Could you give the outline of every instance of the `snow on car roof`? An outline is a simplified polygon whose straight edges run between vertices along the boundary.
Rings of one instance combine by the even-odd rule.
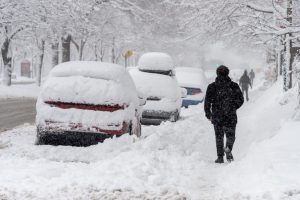
[[[175,69],[176,75],[176,77],[181,87],[194,87],[198,88],[199,86],[202,90],[203,89],[206,87],[207,83],[206,77],[205,76],[203,70],[198,68],[184,67],[179,67]]]
[[[71,62],[63,63],[57,66],[51,71],[49,76],[43,86],[40,96],[44,101],[55,101],[92,104],[105,104],[103,105],[112,104],[119,104],[117,105],[129,104],[132,102],[137,103],[137,95],[135,86],[133,81],[126,69],[124,67],[114,64],[89,61],[75,61]]]
[[[126,71],[125,67],[115,64],[102,62],[90,61],[73,61],[69,62],[61,63],[53,68],[50,74],[51,77],[61,77],[80,76],[92,78],[96,78],[108,80],[116,80],[114,81],[120,80],[120,79],[126,72]]]
[[[165,71],[169,71],[174,69],[174,64],[172,59],[171,56],[165,53],[157,52],[148,52],[150,53],[146,53],[141,56],[138,63],[138,68],[141,70],[146,70]]]

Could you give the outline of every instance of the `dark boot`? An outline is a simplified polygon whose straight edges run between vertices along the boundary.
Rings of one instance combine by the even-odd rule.
[[[215,161],[215,163],[220,163],[218,164],[224,163],[224,161],[223,156],[218,156],[218,157]]]
[[[232,153],[228,147],[224,149],[224,153],[225,151],[227,161],[230,162],[234,161],[234,159]]]

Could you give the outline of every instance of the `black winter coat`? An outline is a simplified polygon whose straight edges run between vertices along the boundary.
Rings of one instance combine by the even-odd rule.
[[[210,84],[207,89],[205,100],[205,104],[204,106],[206,117],[211,120],[214,125],[229,126],[235,126],[237,122],[237,117],[236,110],[240,108],[244,102],[243,95],[238,84],[234,82],[233,83],[229,77],[217,77],[215,82]]]
[[[248,90],[249,86],[251,86],[252,87],[250,78],[249,77],[247,74],[243,74],[243,76],[241,77],[239,82],[243,90]]]

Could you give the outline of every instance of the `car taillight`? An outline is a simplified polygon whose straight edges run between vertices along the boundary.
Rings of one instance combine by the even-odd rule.
[[[200,94],[202,92],[201,89],[192,89],[192,95]]]
[[[72,109],[91,110],[96,111],[113,112],[119,110],[124,110],[125,106],[123,105],[98,105],[88,104],[70,103],[62,102],[46,101],[45,103],[53,107],[57,107],[63,109]]]

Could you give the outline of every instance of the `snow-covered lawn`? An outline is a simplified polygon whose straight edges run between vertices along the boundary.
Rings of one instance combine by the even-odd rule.
[[[10,87],[6,86],[0,84],[0,98],[7,98],[24,97],[33,98],[37,98],[38,95],[40,91],[40,87],[36,86],[36,84],[14,84],[11,86]]]
[[[143,127],[143,137],[139,139],[127,135],[117,139],[108,140],[101,144],[84,148],[72,147],[34,146],[35,128],[31,125],[0,134],[0,199],[145,199],[176,199],[215,200],[244,200],[261,199],[272,200],[283,199],[296,200],[300,199],[300,153],[299,136],[300,123],[289,120],[296,106],[296,95],[291,92],[284,95],[278,93],[281,84],[277,84],[266,90],[257,89],[250,94],[251,101],[244,106],[239,112],[239,124],[237,130],[237,141],[234,150],[236,161],[230,164],[217,165],[213,162],[216,157],[213,127],[205,118],[201,105],[182,110],[182,119],[176,123],[167,122],[157,127]]]

